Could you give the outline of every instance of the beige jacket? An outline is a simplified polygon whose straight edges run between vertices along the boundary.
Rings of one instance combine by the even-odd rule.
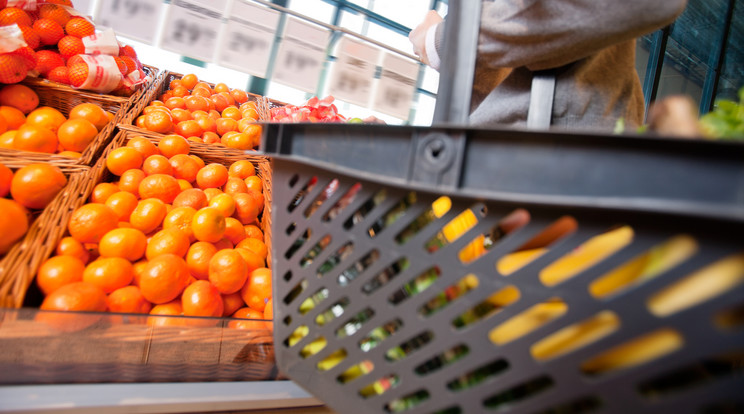
[[[671,23],[685,8],[686,0],[496,0],[483,2],[470,120],[473,125],[521,127],[525,125],[529,103],[532,70],[556,69],[556,85],[552,124],[556,128],[611,130],[618,118],[623,118],[629,128],[643,123],[644,103],[641,84],[635,68],[635,38],[654,31]],[[437,49],[441,44],[442,24],[437,30]]]

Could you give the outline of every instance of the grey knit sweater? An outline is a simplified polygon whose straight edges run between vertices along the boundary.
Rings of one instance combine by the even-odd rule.
[[[643,123],[644,101],[640,81],[635,68],[635,38],[670,24],[684,9],[687,0],[495,0],[483,2],[470,120],[471,125],[520,127],[525,125],[529,103],[532,70],[556,69],[556,86],[552,120],[552,128],[611,130],[618,118],[623,118],[630,127]],[[437,49],[441,46],[442,24],[437,30]]]

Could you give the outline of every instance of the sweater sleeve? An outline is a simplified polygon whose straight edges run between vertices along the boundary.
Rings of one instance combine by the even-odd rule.
[[[513,68],[525,66],[532,71],[558,67],[582,59],[612,45],[633,39],[670,24],[684,10],[687,0],[500,0],[483,2],[478,52],[480,60],[496,68]],[[439,38],[443,31],[438,29]]]

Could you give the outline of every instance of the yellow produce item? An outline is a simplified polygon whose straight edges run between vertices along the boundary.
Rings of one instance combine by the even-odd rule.
[[[370,360],[366,360],[352,366],[348,369],[338,376],[338,381],[343,384],[347,383],[357,378],[367,374],[374,370],[374,365]]]
[[[537,248],[535,249],[525,250],[512,253],[506,255],[497,262],[497,271],[501,274],[505,276],[509,275],[524,266],[538,257],[548,250],[544,248]]]
[[[620,321],[616,314],[610,311],[604,311],[584,321],[568,326],[541,340],[531,347],[531,352],[534,358],[538,360],[548,360],[566,354],[596,341],[616,331],[620,325]]]
[[[537,304],[506,321],[494,329],[490,331],[489,338],[492,342],[498,345],[502,345],[517,339],[533,331],[564,314],[568,308],[566,304],[559,299],[550,299],[552,300]]]
[[[293,346],[305,337],[309,332],[309,328],[303,324],[295,329],[287,340],[289,347]]]
[[[318,370],[322,371],[326,371],[331,369],[337,365],[344,360],[347,356],[347,352],[343,349],[338,349],[340,350],[335,351],[325,358],[319,362],[318,362],[317,366]]]
[[[732,289],[744,281],[744,254],[738,254],[716,262],[685,278],[663,289],[649,299],[647,305],[652,313],[661,317],[667,316],[701,303]]]
[[[570,253],[554,262],[542,270],[539,275],[541,282],[548,287],[558,284],[570,278],[606,258],[631,242],[633,235],[633,230],[628,226],[624,226],[608,232],[594,237],[589,240]]]
[[[670,329],[662,329],[657,331],[647,334],[615,347],[592,358],[581,364],[581,368],[582,372],[592,375],[596,375],[619,369],[640,365],[668,354],[682,347],[684,342],[683,337],[675,331]]]
[[[300,357],[307,358],[318,353],[323,349],[324,349],[327,344],[327,340],[323,337],[319,337],[314,340],[305,346],[300,352]]]
[[[432,209],[434,214],[437,218],[441,218],[445,214],[451,209],[451,198],[443,196],[435,200],[432,204]]]

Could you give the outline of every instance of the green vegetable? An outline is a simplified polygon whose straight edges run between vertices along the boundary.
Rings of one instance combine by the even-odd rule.
[[[721,139],[744,139],[744,86],[738,91],[739,102],[727,100],[719,100],[712,111],[702,116],[700,120],[701,127],[705,135],[710,138]]]

